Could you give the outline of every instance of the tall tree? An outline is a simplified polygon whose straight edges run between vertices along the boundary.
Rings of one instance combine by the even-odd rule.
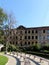
[[[7,51],[7,50],[10,44],[9,45],[10,41],[10,38],[12,35],[13,39],[11,39],[11,42],[14,38],[15,35],[14,30],[14,29],[16,25],[16,21],[13,15],[14,14],[9,14],[8,17],[7,25],[5,26],[6,32],[6,37],[7,35],[6,40],[7,40],[6,45],[6,53]],[[13,32],[13,34],[9,33],[12,32]],[[12,30],[12,31],[11,32],[11,30]]]
[[[3,39],[3,32],[4,34],[3,30],[3,26],[5,21],[7,21],[8,17],[7,15],[1,7],[0,10],[0,43],[2,43]]]

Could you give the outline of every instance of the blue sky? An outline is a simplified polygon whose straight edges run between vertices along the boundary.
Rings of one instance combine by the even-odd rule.
[[[49,26],[49,0],[0,0],[0,7],[4,8],[5,11],[9,13],[13,13],[17,21],[17,27],[19,25],[23,25],[27,27],[34,27],[45,26]]]

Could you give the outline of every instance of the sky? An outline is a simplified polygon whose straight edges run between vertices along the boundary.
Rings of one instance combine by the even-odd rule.
[[[14,15],[17,22],[17,26],[22,25],[26,27],[36,27],[45,26],[49,26],[49,0],[0,0],[0,7],[1,7],[8,13],[12,13]]]

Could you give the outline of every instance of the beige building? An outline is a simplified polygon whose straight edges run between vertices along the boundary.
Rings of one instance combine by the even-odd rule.
[[[10,43],[13,44],[20,46],[30,46],[30,45],[39,43],[42,44],[47,44],[48,43],[49,45],[49,27],[48,26],[46,27],[37,27],[31,28],[27,28],[23,26],[20,26],[15,29],[11,30],[10,35]]]

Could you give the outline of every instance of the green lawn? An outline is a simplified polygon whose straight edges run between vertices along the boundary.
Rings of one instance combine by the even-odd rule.
[[[4,56],[0,55],[0,65],[4,65],[8,62],[8,58]]]

